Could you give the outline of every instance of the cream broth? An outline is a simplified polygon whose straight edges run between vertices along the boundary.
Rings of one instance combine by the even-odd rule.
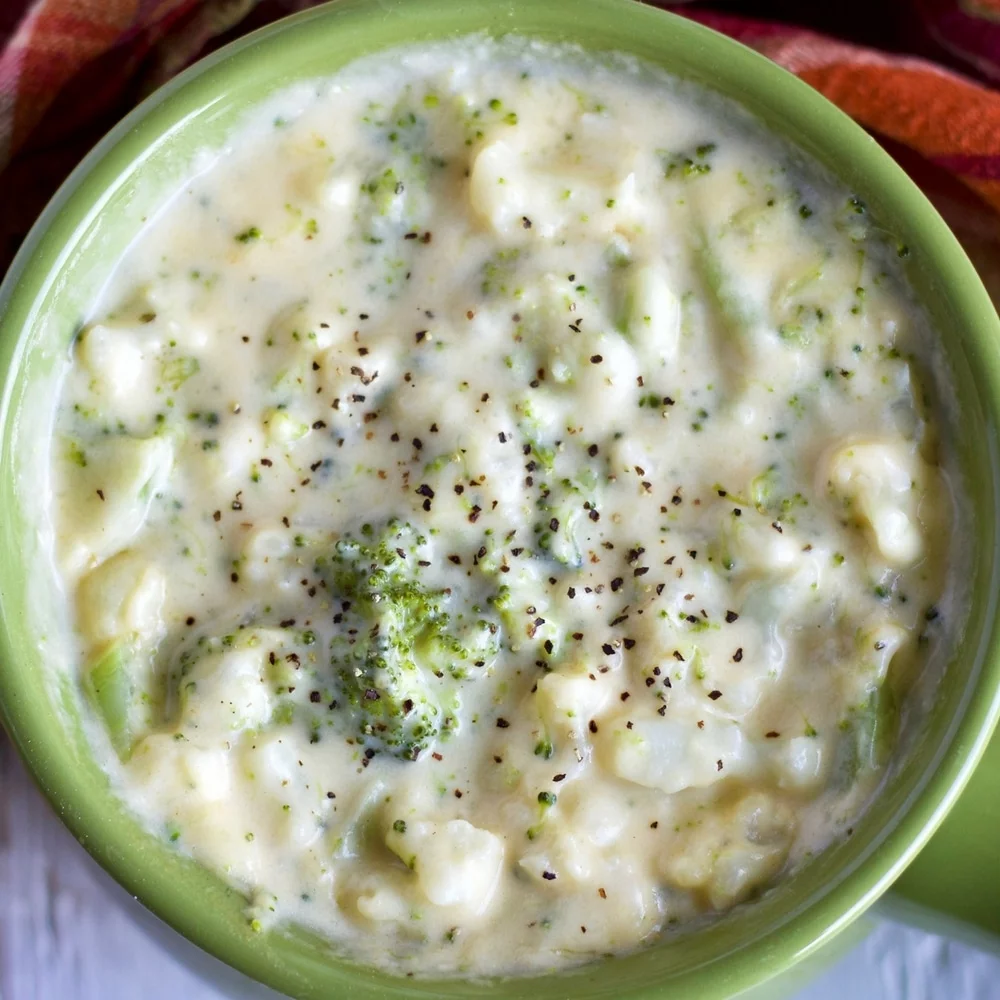
[[[630,949],[755,897],[849,830],[886,774],[900,728],[917,724],[908,691],[941,670],[956,635],[955,476],[946,458],[931,333],[900,278],[902,248],[870,222],[865,205],[730,104],[629,60],[523,41],[473,38],[368,58],[329,79],[276,96],[144,227],[79,337],[60,398],[52,460],[57,554],[78,630],[81,685],[96,721],[94,739],[125,801],[154,830],[252,895],[247,918],[261,933],[285,918],[317,928],[355,959],[415,973],[524,973]]]

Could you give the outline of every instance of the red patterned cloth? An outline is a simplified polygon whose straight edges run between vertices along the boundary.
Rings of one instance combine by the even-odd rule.
[[[810,29],[811,17],[827,27],[831,21],[829,5],[783,4],[777,0],[739,3],[740,17],[705,9],[699,4],[684,5],[680,11],[749,45],[799,75],[876,135],[918,180],[959,233],[993,290],[1000,295],[1000,147],[1000,80],[1000,0],[913,0],[904,8],[890,0],[864,0],[863,17],[845,19],[848,34],[856,24],[881,26],[883,42],[897,51],[881,51]],[[4,269],[36,215],[66,174],[93,143],[140,98],[201,55],[238,34],[313,4],[310,0],[34,0],[5,0],[0,10],[0,270]],[[770,19],[776,14],[789,21],[789,10],[802,27]],[[762,19],[743,17],[748,8]],[[940,63],[912,54],[933,55]],[[720,0],[712,8],[733,6]]]

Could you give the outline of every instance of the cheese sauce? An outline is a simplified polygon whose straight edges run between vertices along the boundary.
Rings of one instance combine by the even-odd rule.
[[[78,339],[60,400],[52,455],[57,554],[78,630],[81,687],[96,723],[93,739],[124,799],[149,826],[248,893],[255,930],[287,918],[319,929],[354,959],[416,973],[525,973],[631,948],[755,897],[849,830],[886,774],[902,732],[919,724],[918,685],[939,676],[956,634],[955,495],[929,330],[900,277],[903,248],[870,221],[864,204],[734,106],[633,61],[526,41],[471,39],[369,57],[332,78],[275,96],[142,230]]]

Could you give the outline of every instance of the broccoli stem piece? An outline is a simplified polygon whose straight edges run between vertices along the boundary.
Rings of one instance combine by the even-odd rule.
[[[133,643],[123,640],[117,642],[99,656],[90,668],[83,681],[86,694],[104,724],[113,747],[124,762],[130,757],[140,729],[139,711],[142,698],[136,678],[136,650]]]
[[[885,683],[871,690],[867,701],[853,709],[841,725],[844,733],[838,752],[838,762],[847,785],[853,784],[862,774],[877,771],[883,767],[891,754],[898,735],[899,717],[897,702],[889,684]]]

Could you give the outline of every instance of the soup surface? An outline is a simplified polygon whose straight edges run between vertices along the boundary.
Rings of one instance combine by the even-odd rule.
[[[920,721],[920,689],[939,675],[956,633],[955,503],[930,331],[900,277],[905,248],[870,222],[865,205],[735,107],[634,61],[522,40],[474,38],[367,58],[329,79],[278,94],[200,167],[137,237],[77,340],[57,408],[50,504],[60,568],[78,637],[80,685],[94,718],[93,739],[122,797],[151,828],[246,891],[254,929],[288,918],[319,929],[355,959],[413,973],[524,973],[628,949],[753,898],[850,830],[888,771],[900,737]]]

